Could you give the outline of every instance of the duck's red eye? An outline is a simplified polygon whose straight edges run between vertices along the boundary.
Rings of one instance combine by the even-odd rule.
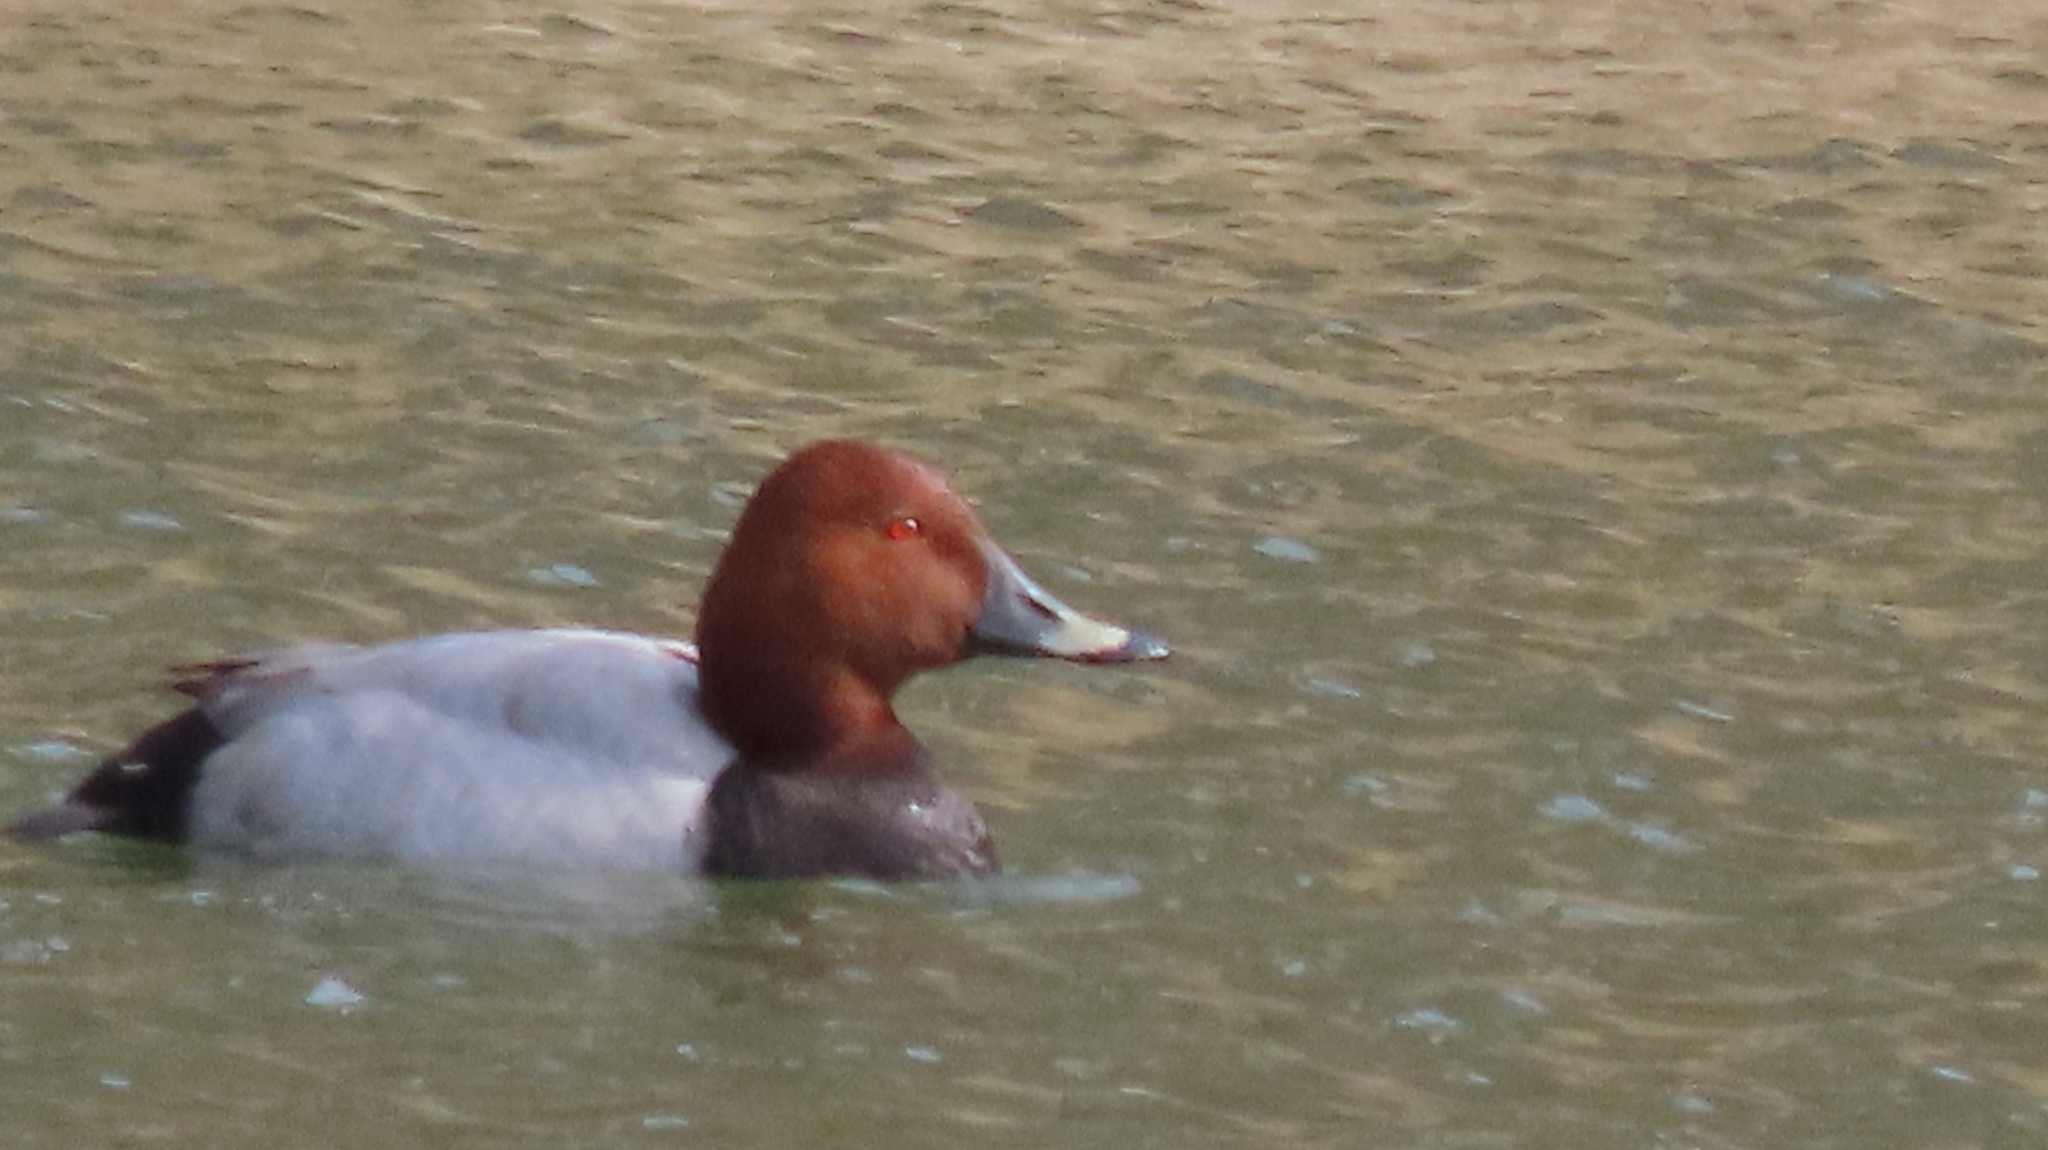
[[[885,533],[890,540],[899,542],[917,537],[921,532],[921,524],[915,517],[904,516],[891,521],[885,529]]]

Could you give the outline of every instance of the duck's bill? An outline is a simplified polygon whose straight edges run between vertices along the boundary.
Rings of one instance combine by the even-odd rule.
[[[1069,607],[1036,583],[1001,548],[986,542],[980,545],[990,574],[980,615],[970,630],[973,649],[979,652],[1051,657],[1090,663],[1123,662],[1166,658],[1170,648],[1158,638],[1092,618]]]

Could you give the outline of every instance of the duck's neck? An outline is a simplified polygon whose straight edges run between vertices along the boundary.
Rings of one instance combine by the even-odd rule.
[[[754,769],[771,771],[800,770],[833,774],[889,773],[894,765],[915,763],[919,745],[898,720],[886,696],[850,670],[813,665],[766,667],[742,659],[722,664],[707,652],[700,671],[699,706],[706,719],[735,749],[738,759]]]

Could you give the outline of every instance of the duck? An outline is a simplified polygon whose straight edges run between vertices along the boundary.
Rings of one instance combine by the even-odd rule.
[[[911,676],[981,655],[1037,656],[1098,665],[1166,658],[1161,639],[1075,611],[1029,577],[937,470],[911,456],[863,440],[831,439],[801,447],[766,476],[743,508],[700,596],[693,641],[585,628],[439,634],[372,645],[312,644],[174,668],[173,687],[192,701],[107,757],[56,802],[18,817],[5,829],[28,843],[91,832],[279,860],[322,857],[671,871],[720,878],[941,879],[995,874],[1001,867],[988,827],[969,799],[941,782],[929,749],[899,720],[892,699]]]

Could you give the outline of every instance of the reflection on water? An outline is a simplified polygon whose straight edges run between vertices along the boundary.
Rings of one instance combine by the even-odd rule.
[[[161,707],[160,665],[296,636],[373,639],[434,629],[575,622],[679,631],[738,501],[770,459],[816,434],[876,435],[941,460],[1035,571],[1177,641],[1177,662],[1128,676],[984,665],[918,684],[905,705],[994,823],[1017,875],[990,889],[892,891],[848,884],[720,889],[650,877],[425,875],[377,868],[253,868],[97,842],[0,854],[0,1095],[19,1146],[145,1136],[170,1145],[272,1144],[287,1129],[353,1142],[781,1145],[820,1128],[903,1145],[1837,1145],[2026,1144],[2048,1135],[2048,1079],[2034,1026],[2048,962],[2040,905],[2048,795],[2035,565],[2043,536],[2044,30],[1999,7],[1379,5],[1349,15],[1243,2],[1032,6],[994,4],[400,5],[77,5],[16,13],[0,51],[0,801],[29,804]]]

